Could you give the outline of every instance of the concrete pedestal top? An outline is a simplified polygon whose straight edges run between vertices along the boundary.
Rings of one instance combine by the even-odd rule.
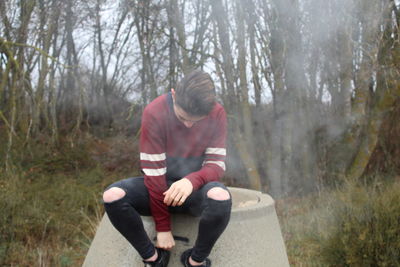
[[[239,188],[229,187],[232,197],[233,203],[231,219],[225,231],[218,240],[209,256],[213,267],[241,267],[245,266],[272,267],[285,267],[289,266],[287,255],[274,205],[273,199],[268,195],[257,191]],[[144,265],[140,256],[128,242],[111,224],[106,214],[105,214],[99,226],[88,252],[83,265],[85,267],[135,267]],[[192,247],[196,240],[199,218],[178,214],[172,214],[172,221],[173,235],[188,239],[186,241],[176,240],[176,245],[171,251],[171,256],[169,266],[174,267],[182,266],[179,260],[182,252],[187,249]],[[152,240],[156,235],[152,217],[142,217],[145,229]]]

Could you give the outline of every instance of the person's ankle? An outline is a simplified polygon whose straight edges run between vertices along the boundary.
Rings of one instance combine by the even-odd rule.
[[[188,262],[189,260],[189,264],[193,266],[200,266],[204,264],[204,262],[197,262],[192,259],[190,255]]]
[[[151,257],[147,259],[144,260],[147,262],[153,262],[157,260],[158,258],[158,253],[156,248],[155,250],[155,254]]]

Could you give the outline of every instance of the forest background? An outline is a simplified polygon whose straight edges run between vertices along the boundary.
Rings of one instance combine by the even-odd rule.
[[[400,75],[399,2],[394,0],[154,0],[150,1],[130,0],[107,1],[101,0],[5,0],[0,2],[0,214],[0,264],[6,266],[74,266],[82,262],[103,212],[100,201],[103,188],[114,181],[139,174],[138,151],[141,111],[152,99],[170,90],[185,73],[196,68],[210,73],[215,81],[218,98],[227,111],[229,123],[227,173],[223,180],[226,184],[260,190],[275,197],[291,265],[335,265],[390,266],[399,262],[400,218]]]

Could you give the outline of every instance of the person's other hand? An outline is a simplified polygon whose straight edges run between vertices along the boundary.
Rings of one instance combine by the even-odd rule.
[[[156,247],[162,248],[163,249],[168,250],[172,249],[175,245],[175,242],[171,231],[167,231],[169,232],[157,232],[157,236]]]
[[[193,190],[193,186],[191,182],[186,178],[183,178],[173,183],[168,190],[163,193],[164,195],[164,203],[169,206],[181,206],[192,192]]]

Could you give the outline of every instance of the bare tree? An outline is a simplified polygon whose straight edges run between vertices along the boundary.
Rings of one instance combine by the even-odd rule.
[[[29,148],[30,141],[40,136],[49,134],[56,145],[61,135],[72,135],[96,125],[112,130],[121,120],[122,110],[130,103],[145,105],[158,95],[174,86],[181,75],[193,68],[204,68],[214,76],[219,95],[228,113],[231,131],[229,138],[235,146],[231,151],[238,151],[251,187],[259,189],[267,185],[269,192],[277,197],[290,192],[306,192],[314,190],[322,182],[332,183],[348,178],[357,179],[362,175],[379,140],[383,116],[398,103],[399,69],[399,8],[395,1],[332,0],[326,3],[318,0],[237,0],[233,1],[185,0],[151,1],[127,0],[111,2],[96,0],[85,1],[35,0],[18,1],[0,0],[0,127],[7,130],[6,162],[10,166],[12,150],[16,143]]]

